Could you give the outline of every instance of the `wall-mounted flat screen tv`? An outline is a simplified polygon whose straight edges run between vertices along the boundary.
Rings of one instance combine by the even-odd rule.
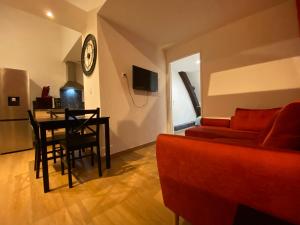
[[[143,90],[151,92],[157,92],[158,88],[158,73],[133,65],[132,68],[133,90],[134,89],[139,90]]]

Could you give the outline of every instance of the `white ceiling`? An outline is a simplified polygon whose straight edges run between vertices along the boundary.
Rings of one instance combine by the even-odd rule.
[[[88,12],[89,11],[93,10],[101,6],[105,3],[106,0],[64,0],[75,6],[83,10]]]
[[[131,0],[127,1],[123,0],[108,0],[104,6],[100,9],[99,14],[112,24],[120,26],[132,32],[146,40],[158,46],[163,47],[169,46],[176,43],[184,41],[193,37],[196,35],[205,33],[209,31],[225,25],[229,23],[286,1],[287,0],[198,0]]]

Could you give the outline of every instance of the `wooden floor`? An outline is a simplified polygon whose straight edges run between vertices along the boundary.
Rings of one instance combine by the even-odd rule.
[[[155,145],[151,145],[137,150],[123,153],[112,159],[112,169],[108,170],[104,170],[104,174],[102,178],[97,178],[97,166],[91,168],[89,161],[77,162],[74,179],[76,185],[70,190],[67,185],[67,174],[63,176],[60,173],[59,163],[55,166],[51,161],[49,167],[50,183],[51,193],[43,194],[43,188],[42,179],[36,179],[33,170],[34,155],[32,150],[0,156],[0,224],[5,225],[12,224],[16,225],[35,224],[60,224],[64,225],[78,224],[125,225],[169,225],[173,224],[173,213],[163,205],[155,157]],[[181,220],[181,224],[189,224]]]

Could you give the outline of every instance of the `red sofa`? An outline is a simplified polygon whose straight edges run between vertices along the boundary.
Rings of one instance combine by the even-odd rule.
[[[235,218],[240,204],[271,216],[276,219],[286,221],[278,224],[300,224],[300,151],[300,106],[300,102],[294,102],[280,109],[272,109],[264,112],[260,110],[259,114],[260,122],[250,116],[250,111],[238,108],[232,120],[202,120],[203,126],[193,128],[186,131],[188,137],[171,135],[159,135],[157,142],[157,158],[158,168],[164,202],[175,214],[183,217],[195,225],[226,225],[239,224]]]
[[[214,141],[226,142],[227,143],[248,145],[255,146],[264,139],[267,134],[273,123],[275,118],[280,110],[280,108],[266,109],[248,109],[236,108],[235,115],[230,118],[232,119],[219,119],[201,118],[201,126],[197,126],[186,130],[184,135],[194,137],[214,139]]]

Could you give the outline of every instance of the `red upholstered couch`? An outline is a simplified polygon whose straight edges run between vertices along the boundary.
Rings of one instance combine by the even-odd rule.
[[[201,118],[201,126],[197,126],[186,130],[185,133],[186,136],[191,136],[195,137],[204,138],[214,139],[214,141],[218,141],[235,144],[253,145],[255,146],[264,139],[271,127],[273,123],[275,118],[280,110],[280,108],[266,109],[248,109],[236,108],[235,115],[230,118],[232,119],[219,119]]]
[[[237,224],[235,218],[238,206],[243,205],[283,220],[293,224],[300,224],[300,151],[300,106],[300,102],[294,102],[280,109],[272,109],[265,113],[261,112],[256,118],[249,116],[249,110],[237,109],[233,120],[202,120],[203,126],[190,129],[185,133],[190,137],[170,135],[160,135],[157,140],[157,161],[163,197],[165,205],[177,214],[185,218],[194,225],[228,225]]]

